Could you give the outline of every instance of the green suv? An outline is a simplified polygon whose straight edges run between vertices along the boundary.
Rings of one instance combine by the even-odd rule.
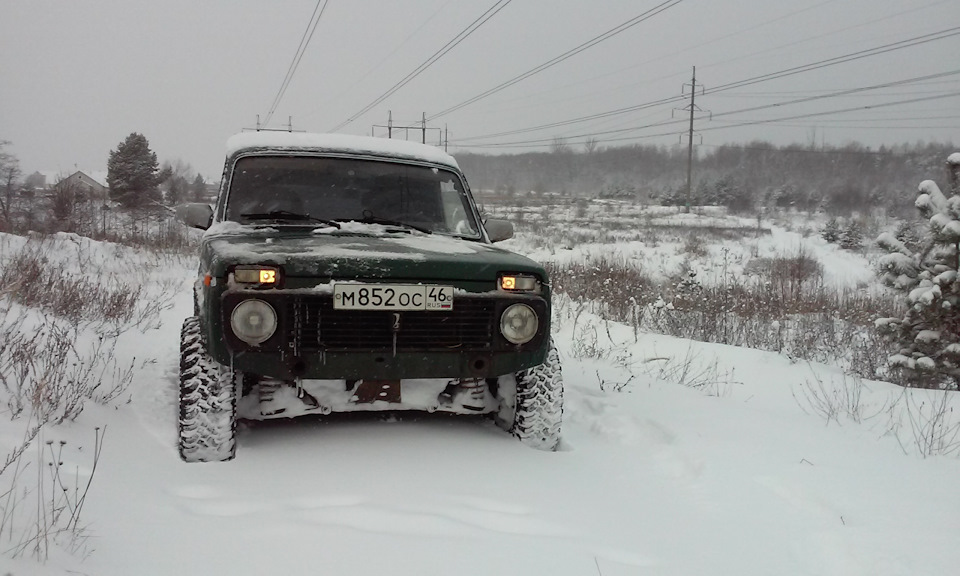
[[[492,245],[514,234],[509,221],[483,220],[454,158],[431,146],[380,138],[279,132],[248,132],[231,137],[217,205],[189,204],[177,209],[185,224],[206,230],[201,242],[199,271],[194,294],[194,315],[184,321],[181,337],[179,420],[179,453],[186,462],[230,460],[236,453],[236,419],[284,418],[333,412],[403,410],[490,415],[496,423],[530,446],[553,451],[559,443],[563,393],[559,359],[550,339],[550,285],[542,265]]]

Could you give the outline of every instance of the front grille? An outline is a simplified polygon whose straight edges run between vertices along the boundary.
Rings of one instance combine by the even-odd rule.
[[[293,297],[287,304],[288,341],[297,343],[300,353],[323,350],[394,350],[394,311],[334,310],[331,297]],[[495,303],[488,299],[457,298],[452,311],[400,311],[399,328],[396,332],[396,350],[401,352],[454,350],[467,351],[490,350],[494,339],[495,319]]]

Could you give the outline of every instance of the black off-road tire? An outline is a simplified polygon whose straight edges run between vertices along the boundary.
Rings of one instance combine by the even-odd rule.
[[[524,444],[541,450],[550,451],[556,450],[560,442],[563,401],[563,384],[560,360],[556,348],[551,344],[544,363],[516,374],[516,397],[511,423],[509,409],[497,416],[497,422],[502,427],[509,426],[508,430]]]
[[[202,340],[198,317],[189,317],[184,321],[181,334],[179,413],[178,425],[179,441],[179,454],[185,462],[230,461],[235,455],[236,445],[236,387],[232,370],[213,360],[208,354]]]

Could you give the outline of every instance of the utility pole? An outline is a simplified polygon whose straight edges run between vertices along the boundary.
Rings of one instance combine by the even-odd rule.
[[[448,128],[446,124],[445,123],[444,130],[444,151],[447,152],[448,150]]]
[[[693,143],[693,133],[695,106],[696,82],[695,67],[694,65],[691,86],[691,95],[688,138],[688,151],[687,174],[686,197],[685,212],[690,214],[692,191],[692,165]]]
[[[269,132],[303,132],[303,130],[294,130],[292,124],[292,116],[288,116],[288,124],[278,128],[269,128],[265,125],[261,123],[261,119],[259,113],[256,116],[256,124],[254,128],[246,127],[241,128],[244,131],[252,131],[250,130]]]
[[[393,121],[392,111],[388,111],[388,121],[386,125],[373,124],[371,130],[371,135],[376,135],[376,130],[380,128],[386,128],[388,138],[393,138],[393,133],[399,130],[405,131],[402,139],[409,140],[409,132],[414,130],[414,138],[417,131],[421,132],[421,142],[426,145],[427,139],[427,133],[433,131],[437,134],[437,147],[443,142],[444,134],[444,129],[429,127],[427,123],[426,113],[423,111],[421,119],[407,124],[398,124]]]
[[[703,86],[696,83],[696,69],[694,65],[692,80],[690,85],[690,105],[679,110],[685,111],[689,111],[689,126],[687,134],[688,142],[687,178],[686,189],[685,212],[689,213],[691,208],[692,198],[692,173],[693,151],[694,125],[695,113],[703,111],[695,105],[695,96],[698,89],[703,90]],[[685,95],[687,84],[683,84],[682,90]],[[680,140],[682,142],[683,136],[681,133]]]

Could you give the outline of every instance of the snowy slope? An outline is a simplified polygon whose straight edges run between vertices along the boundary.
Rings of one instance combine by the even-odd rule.
[[[570,319],[561,317],[557,338],[564,356],[567,391],[563,451],[548,454],[523,447],[487,421],[467,418],[354,416],[272,423],[241,430],[236,461],[192,466],[179,462],[175,448],[177,338],[181,319],[190,312],[190,265],[171,265],[168,273],[181,279],[183,288],[157,330],[125,333],[120,354],[156,359],[138,368],[130,403],[115,409],[91,406],[75,423],[52,429],[47,439],[69,439],[64,468],[88,475],[93,427],[107,425],[104,451],[83,515],[90,534],[83,552],[55,554],[45,565],[0,557],[0,573],[121,575],[206,574],[593,575],[785,574],[942,575],[955,573],[960,557],[955,535],[960,531],[960,459],[943,456],[922,457],[913,442],[910,421],[938,395],[919,391],[906,398],[901,390],[883,383],[863,382],[858,404],[859,424],[846,415],[826,423],[807,401],[814,377],[843,391],[841,374],[829,367],[798,364],[775,354],[642,334],[636,339],[626,327],[608,325],[595,358],[574,358],[574,330]],[[600,322],[583,315],[577,322]]]

